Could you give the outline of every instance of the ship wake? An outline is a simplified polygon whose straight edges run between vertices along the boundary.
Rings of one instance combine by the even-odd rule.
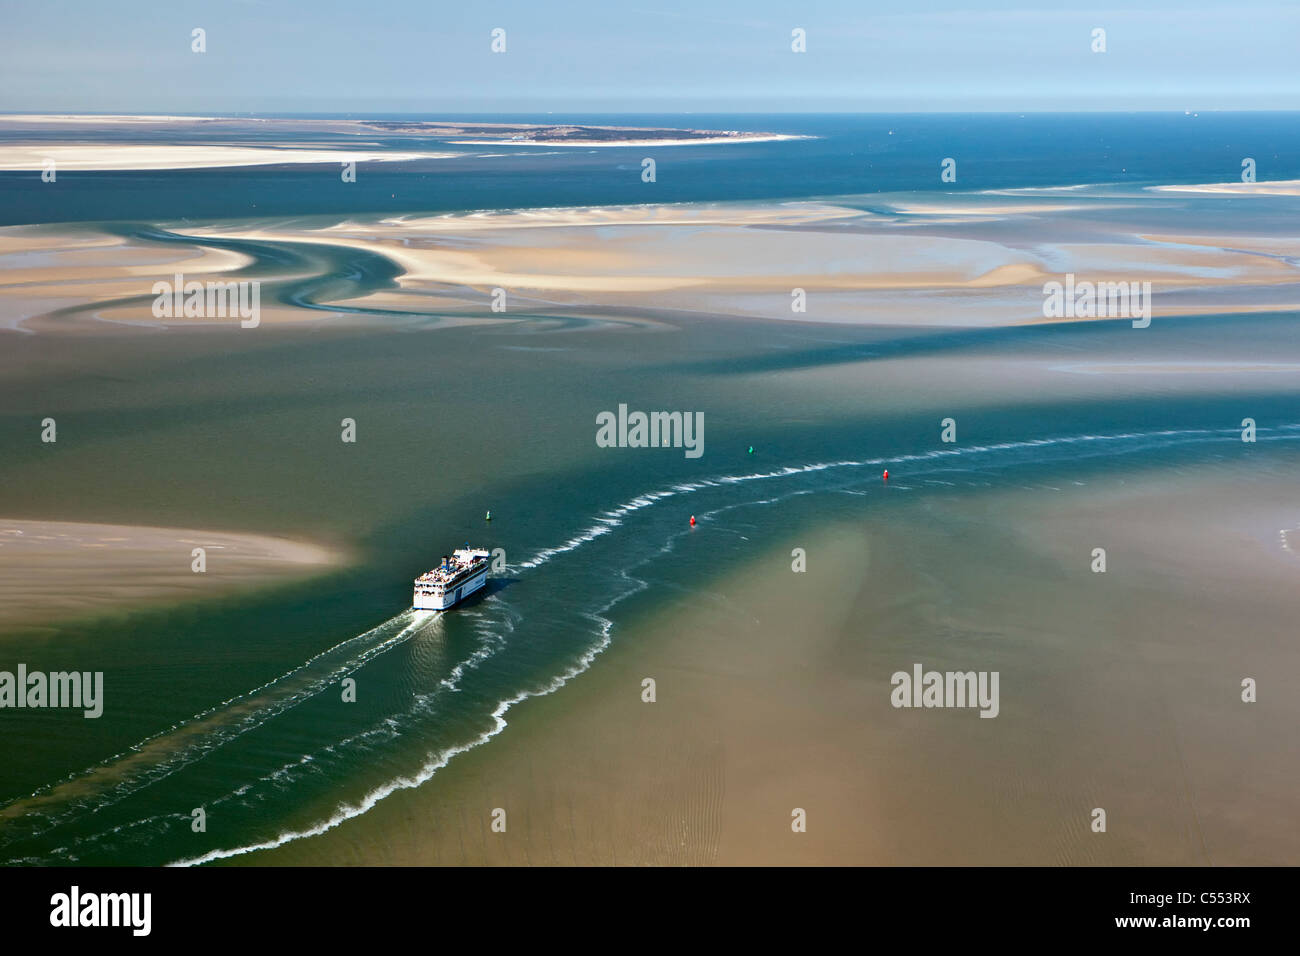
[[[423,632],[437,616],[431,612],[406,611],[359,635],[354,636],[308,659],[297,667],[241,695],[231,698],[177,723],[94,766],[49,785],[0,808],[1,848],[19,839],[36,836],[89,809],[100,810],[202,758],[218,748],[318,694],[378,656]]]

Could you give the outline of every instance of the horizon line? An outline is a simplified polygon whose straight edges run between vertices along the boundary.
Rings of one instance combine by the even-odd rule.
[[[163,110],[111,111],[93,110],[11,109],[0,107],[0,116],[81,116],[126,117],[155,116],[205,118],[217,115],[230,118],[261,115],[324,116],[332,117],[375,113],[404,116],[424,116],[438,114],[489,116],[509,115],[616,116],[716,115],[759,116],[803,116],[834,115],[857,116],[946,115],[1017,115],[1034,114],[1057,115],[1148,114],[1189,115],[1203,113],[1263,113],[1300,114],[1298,106],[1293,108],[1240,108],[1206,107],[1125,109],[1113,108],[1070,108],[861,110],[820,109],[798,110],[676,109],[604,110],[585,108],[566,110],[551,109],[425,110],[398,109],[306,110],[278,109],[252,110],[205,110],[198,112],[178,112]]]

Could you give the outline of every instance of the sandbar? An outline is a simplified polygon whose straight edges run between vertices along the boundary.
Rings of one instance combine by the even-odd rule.
[[[206,599],[233,590],[261,586],[276,580],[317,573],[339,563],[339,553],[311,543],[260,534],[41,520],[0,519],[0,629],[39,625],[57,619],[85,617],[151,603]],[[204,548],[205,571],[195,572],[193,549]]]

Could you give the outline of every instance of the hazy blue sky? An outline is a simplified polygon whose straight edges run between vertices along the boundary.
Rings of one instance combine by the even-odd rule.
[[[7,4],[0,21],[0,109],[34,111],[419,111],[699,111],[1146,109],[1287,109],[1300,107],[1300,0],[1147,0],[1109,5],[1027,0],[833,0],[645,1],[440,3],[429,0],[167,0],[45,0]],[[489,52],[492,28],[507,30],[507,53]],[[193,27],[207,30],[207,53],[189,52]],[[807,53],[791,53],[791,29],[807,30]],[[1091,30],[1105,28],[1108,53],[1091,53]]]

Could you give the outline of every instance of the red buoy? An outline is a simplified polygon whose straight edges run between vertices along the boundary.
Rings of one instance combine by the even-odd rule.
[[[883,480],[887,481],[889,477],[889,473],[887,469],[883,471]]]
[[[696,525],[696,520],[695,516],[692,515],[690,519],[690,524],[692,527]]]

